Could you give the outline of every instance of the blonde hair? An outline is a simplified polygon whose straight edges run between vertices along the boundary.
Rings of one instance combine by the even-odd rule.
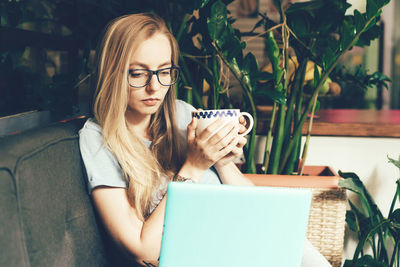
[[[96,79],[96,89],[93,108],[94,116],[103,129],[104,144],[109,148],[118,161],[129,184],[127,192],[130,203],[135,209],[140,219],[144,220],[150,213],[153,192],[158,189],[161,182],[161,174],[167,175],[171,178],[181,167],[183,159],[182,145],[179,141],[179,135],[175,122],[175,90],[174,85],[169,89],[162,104],[157,112],[151,116],[149,131],[152,141],[150,150],[133,131],[129,130],[125,117],[125,113],[128,107],[129,87],[127,80],[127,75],[131,56],[140,44],[157,33],[162,33],[169,39],[172,52],[171,64],[176,65],[178,58],[178,47],[175,39],[168,30],[163,20],[156,15],[149,13],[142,13],[119,17],[111,22],[107,27],[98,52]]]

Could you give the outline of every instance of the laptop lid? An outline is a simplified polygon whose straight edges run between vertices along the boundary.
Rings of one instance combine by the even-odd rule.
[[[312,195],[311,190],[303,189],[247,186],[218,185],[196,184],[173,182],[168,185],[166,209],[159,267],[238,267],[251,266],[300,267],[303,249],[306,234]]]

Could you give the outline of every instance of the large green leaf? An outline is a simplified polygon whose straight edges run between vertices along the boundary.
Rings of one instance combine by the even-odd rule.
[[[377,25],[372,25],[369,30],[366,31],[361,34],[359,39],[357,41],[356,45],[361,47],[368,46],[372,43],[371,42],[380,36],[382,32],[381,28]]]
[[[312,35],[311,29],[311,25],[313,22],[313,18],[308,12],[301,10],[297,11],[299,12],[292,13],[292,14],[288,16],[288,24],[291,29],[295,34],[300,39],[309,37],[311,33]]]
[[[345,20],[341,28],[340,35],[340,50],[344,50],[352,41],[353,40],[356,33],[356,29],[353,26],[349,20]]]
[[[254,93],[254,97],[256,98],[260,97],[264,97],[268,98],[272,100],[278,104],[282,104],[282,105],[286,104],[286,96],[285,96],[283,91],[273,90],[258,90]]]
[[[394,164],[394,165],[400,169],[400,158],[399,160],[395,160],[389,157],[388,158],[390,163]]]
[[[366,8],[367,10],[366,15],[367,13],[367,19],[369,19],[375,16],[379,9],[379,6],[377,5],[375,0],[367,0],[367,4]]]
[[[400,208],[398,209],[397,209],[393,212],[389,218],[389,219],[393,220],[396,224],[400,224]]]
[[[348,223],[349,227],[352,231],[356,232],[360,239],[361,239],[365,238],[374,226],[375,225],[371,222],[375,220],[373,220],[369,217],[368,216],[368,211],[359,209],[353,202],[349,200],[349,204],[351,208],[351,210],[346,213],[346,222]],[[361,208],[363,208],[363,205],[361,205]]]
[[[227,15],[227,10],[225,4],[218,0],[212,5],[211,10],[211,16],[207,19],[208,31],[211,38],[214,41],[218,40],[218,39],[223,33],[226,29],[228,24]]]
[[[370,199],[369,195],[366,190],[362,182],[359,178],[355,173],[343,173],[339,170],[339,175],[345,179],[339,181],[339,186],[340,186],[357,194],[358,194],[361,200],[361,205],[363,210],[366,211],[367,215],[365,216],[373,216],[375,209],[372,207],[376,206],[374,202]]]
[[[339,169],[339,175],[345,179],[340,180],[339,182],[339,186],[356,193],[362,193],[364,189],[364,187],[361,181],[358,176],[354,173],[350,172],[341,172]]]
[[[283,12],[282,11],[282,1],[280,0],[274,0],[274,4],[277,9],[278,9],[279,13]]]
[[[252,53],[248,53],[244,59],[243,64],[242,70],[243,74],[249,78],[249,84],[251,85],[251,89],[254,90],[256,87],[256,85],[258,77],[258,73],[259,73],[257,61],[255,57]]]
[[[352,210],[347,210],[346,213],[346,222],[349,228],[354,232],[358,233],[360,230],[357,217],[354,211]]]
[[[400,209],[396,209],[390,216],[389,219],[393,220],[392,221],[392,226],[390,230],[391,233],[395,239],[399,242],[400,242]]]
[[[357,10],[355,10],[354,13],[354,21],[357,33],[358,32],[359,32],[363,29],[366,22],[366,21],[363,15]]]

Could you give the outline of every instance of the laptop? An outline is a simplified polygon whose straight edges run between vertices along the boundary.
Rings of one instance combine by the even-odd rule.
[[[252,266],[259,267],[263,266],[280,267],[300,267],[307,228],[312,193],[309,189],[245,186],[197,184],[173,182],[168,185],[166,209],[159,265],[161,267],[243,267]]]

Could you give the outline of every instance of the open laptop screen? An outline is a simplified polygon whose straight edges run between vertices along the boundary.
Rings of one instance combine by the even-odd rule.
[[[305,189],[263,187],[243,186],[194,184],[173,182],[168,185],[166,210],[159,266],[164,267],[225,267],[263,266],[284,267],[300,267],[312,195],[311,190]]]

